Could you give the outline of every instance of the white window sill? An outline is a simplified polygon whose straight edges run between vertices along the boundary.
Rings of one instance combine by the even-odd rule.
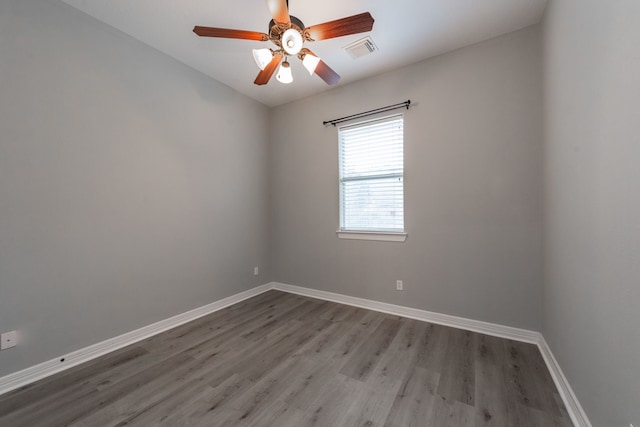
[[[340,239],[363,240],[377,241],[400,242],[405,242],[407,235],[406,233],[390,232],[377,232],[355,231],[337,230],[337,235]]]

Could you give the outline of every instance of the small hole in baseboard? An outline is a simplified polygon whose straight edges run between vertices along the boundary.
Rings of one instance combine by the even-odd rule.
[[[65,358],[61,358],[60,361],[60,362],[64,362],[65,360]]]

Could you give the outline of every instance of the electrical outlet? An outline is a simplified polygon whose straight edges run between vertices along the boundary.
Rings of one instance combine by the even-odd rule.
[[[399,290],[403,290],[403,281],[401,280],[397,280],[396,283],[396,289]]]
[[[17,337],[17,333],[16,331],[12,331],[10,332],[4,333],[0,335],[0,350],[3,350],[11,348],[16,346]]]
[[[254,276],[258,276],[259,274],[259,267],[255,266],[257,267],[254,267]]]

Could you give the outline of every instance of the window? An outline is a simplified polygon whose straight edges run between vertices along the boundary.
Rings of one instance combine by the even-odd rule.
[[[392,116],[346,126],[339,128],[340,229],[337,234],[343,238],[362,238],[366,239],[404,241],[404,195],[403,162],[403,115]]]

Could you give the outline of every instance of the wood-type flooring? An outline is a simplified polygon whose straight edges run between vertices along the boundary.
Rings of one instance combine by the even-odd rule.
[[[0,396],[0,426],[390,426],[534,426],[547,427],[572,425],[543,360],[536,346],[278,291],[270,291],[199,319],[29,385]]]

